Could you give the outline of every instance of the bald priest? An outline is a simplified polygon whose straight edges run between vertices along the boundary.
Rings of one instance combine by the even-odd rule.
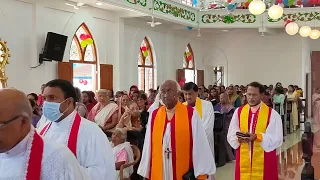
[[[0,103],[0,180],[89,180],[89,178],[86,174],[82,174],[80,165],[69,149],[65,146],[43,140],[37,133],[31,124],[32,118],[32,111],[30,103],[25,94],[17,90],[11,89],[0,89],[0,102],[7,102],[5,103]]]

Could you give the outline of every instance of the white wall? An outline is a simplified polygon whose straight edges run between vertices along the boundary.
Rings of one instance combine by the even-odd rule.
[[[228,84],[247,84],[253,81],[258,81],[264,84],[276,84],[276,82],[281,82],[286,86],[290,84],[296,84],[300,86],[302,85],[305,78],[302,77],[302,39],[299,35],[294,36],[290,36],[282,32],[273,36],[267,36],[261,37],[256,29],[252,30],[246,29],[248,30],[236,30],[226,33],[215,35],[207,45],[208,49],[208,53],[211,53],[211,48],[217,49],[221,49],[226,56],[226,60],[221,62],[227,67],[228,79]],[[219,61],[218,57],[212,61]]]
[[[122,64],[120,72],[120,76],[122,80],[120,85],[120,89],[128,89],[128,82],[135,84],[138,84],[138,57],[139,49],[144,37],[148,38],[153,47],[157,78],[156,81],[156,85],[160,85],[162,81],[169,79],[176,79],[176,69],[182,69],[183,63],[183,56],[186,47],[189,42],[193,50],[195,60],[196,68],[200,70],[206,70],[203,63],[203,41],[198,39],[187,36],[182,36],[177,33],[169,31],[165,32],[157,31],[157,28],[150,28],[145,26],[141,26],[140,22],[132,23],[133,22],[125,24],[124,30],[124,40],[125,44],[124,47],[125,51],[123,62],[119,62]],[[205,74],[205,83],[208,85],[212,80],[210,78],[212,74],[211,74],[206,71]]]
[[[76,11],[71,7],[65,5],[63,1],[42,1],[35,4],[10,0],[0,0],[0,22],[3,24],[0,29],[0,36],[7,41],[12,56],[6,71],[9,78],[8,82],[8,86],[17,88],[27,92],[38,92],[42,84],[57,77],[57,66],[55,62],[46,62],[38,68],[31,69],[31,66],[36,66],[38,61],[38,54],[40,54],[44,45],[47,32],[53,32],[69,36],[65,52],[64,61],[68,61],[71,41],[74,34],[78,27],[84,22],[90,29],[97,46],[99,62],[103,64],[115,64],[117,58],[116,51],[117,47],[114,47],[118,40],[116,34],[119,18],[113,13],[107,11],[94,8],[89,8],[81,9]],[[115,79],[117,78],[117,74],[115,74]]]

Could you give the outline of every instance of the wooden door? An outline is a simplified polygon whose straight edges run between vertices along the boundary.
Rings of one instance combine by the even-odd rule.
[[[73,63],[69,62],[59,62],[58,65],[58,78],[61,79],[66,80],[72,83],[73,85]]]
[[[101,64],[100,65],[100,89],[114,90],[113,89],[113,65]]]
[[[204,70],[197,70],[197,85],[200,86],[204,85]]]
[[[312,75],[311,80],[312,78],[311,83],[311,88],[312,86],[311,94],[312,94],[316,91],[314,90],[320,86],[320,70],[319,72],[320,66],[320,51],[313,51],[311,57],[311,73]]]
[[[183,78],[185,78],[185,73],[184,69],[177,69],[176,72],[176,81],[178,82]]]
[[[304,89],[306,95],[305,100],[305,107],[304,111],[305,121],[307,117],[310,117],[309,110],[308,112],[309,107],[309,103],[308,100],[310,96],[309,91],[309,86],[310,82],[309,81],[310,73],[307,73],[306,76],[306,80],[305,78],[306,82],[306,87]]]

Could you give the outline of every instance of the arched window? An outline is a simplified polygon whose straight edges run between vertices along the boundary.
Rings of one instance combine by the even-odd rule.
[[[190,44],[189,43],[186,47],[183,60],[183,66],[186,82],[192,82],[197,83],[196,80],[196,75],[194,57],[193,51]]]
[[[150,89],[154,88],[154,64],[152,48],[147,37],[145,37],[140,47],[139,53],[138,66],[138,86],[140,90],[148,91]]]
[[[95,43],[92,35],[87,27],[83,22],[77,30],[73,37],[70,50],[70,55],[69,62],[73,62],[73,82],[74,86],[80,88],[82,91],[87,90],[93,91],[97,90],[98,86],[97,75],[97,55]]]

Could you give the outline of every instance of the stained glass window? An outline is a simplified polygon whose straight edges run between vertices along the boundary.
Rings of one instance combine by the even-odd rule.
[[[138,85],[140,90],[148,91],[149,89],[153,89],[154,87],[154,71],[153,54],[152,49],[149,42],[146,36],[141,44],[138,58]]]
[[[185,70],[185,74],[186,82],[192,82],[196,83],[195,69],[194,56],[193,51],[190,44],[189,43],[186,47],[185,52],[183,58],[183,69]]]
[[[70,56],[69,60],[73,63],[73,82],[74,86],[79,88],[83,91],[88,90],[93,91],[97,90],[97,54],[94,39],[87,26],[83,23],[77,30],[74,35],[71,45],[69,54]],[[93,39],[90,43],[86,43],[85,45],[81,46],[81,42],[89,38]],[[85,35],[86,37],[81,39],[81,35]]]
[[[96,60],[96,50],[94,41],[92,36],[89,30],[85,24],[83,23],[77,30],[74,36],[72,41],[70,50],[69,55],[70,53],[70,58],[68,59],[75,61],[80,61],[95,62]],[[79,37],[82,35],[85,35],[92,39],[92,43],[87,44],[86,46],[81,47],[81,44],[83,40]]]

